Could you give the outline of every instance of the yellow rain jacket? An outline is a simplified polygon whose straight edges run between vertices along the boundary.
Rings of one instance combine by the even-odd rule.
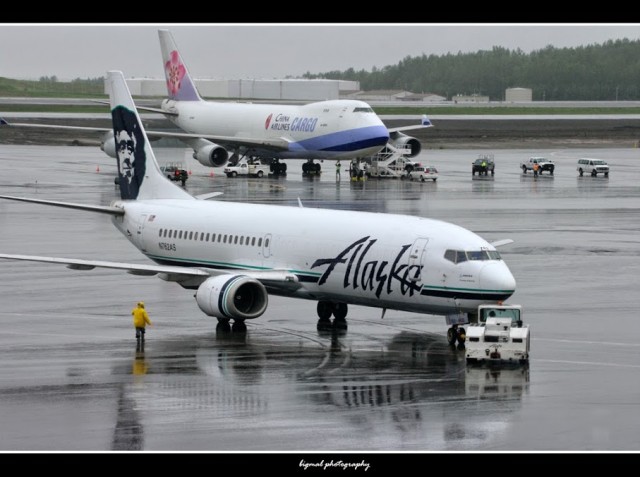
[[[150,319],[143,305],[142,306],[138,305],[137,307],[132,310],[133,320],[134,327],[139,328],[145,328],[147,324],[151,325]]]

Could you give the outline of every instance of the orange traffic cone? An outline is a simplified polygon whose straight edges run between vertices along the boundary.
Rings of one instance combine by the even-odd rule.
[[[97,165],[96,168],[96,173],[99,173],[100,171],[99,165]]]
[[[211,170],[209,175],[210,177],[214,177],[214,173],[213,170]]]
[[[188,173],[188,175],[192,175],[192,172],[189,168]]]

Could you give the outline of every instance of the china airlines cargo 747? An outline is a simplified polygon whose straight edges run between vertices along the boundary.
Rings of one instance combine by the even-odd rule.
[[[194,150],[193,157],[204,166],[219,167],[226,165],[230,158],[235,162],[242,158],[260,159],[271,163],[271,172],[277,175],[286,173],[286,163],[280,163],[279,159],[300,159],[309,161],[302,170],[319,172],[320,165],[312,162],[317,159],[348,159],[372,156],[388,145],[409,150],[408,157],[418,156],[422,146],[417,139],[402,132],[430,127],[432,123],[424,114],[419,124],[388,129],[367,103],[353,100],[329,100],[300,105],[261,104],[205,101],[201,98],[169,30],[158,30],[168,95],[159,108],[139,107],[139,109],[163,114],[184,132],[147,131],[147,137],[169,137],[181,140]],[[67,126],[20,123],[12,123],[8,126],[93,131],[106,133],[102,139],[101,148],[110,157],[116,157],[116,144],[111,130],[107,128]]]
[[[194,149],[193,157],[205,166],[214,167],[224,166],[231,157],[237,160],[244,157],[271,161],[273,174],[286,172],[286,164],[280,164],[279,159],[305,159],[312,163],[314,159],[347,159],[367,157],[375,154],[388,144],[410,148],[412,158],[421,151],[421,145],[417,139],[406,135],[401,131],[430,127],[432,123],[424,116],[420,124],[388,129],[367,103],[353,100],[336,100],[316,102],[304,105],[287,105],[213,102],[203,100],[200,96],[171,34],[168,30],[158,30],[169,98],[162,102],[161,109],[141,108],[162,113],[185,133],[149,132],[149,136],[177,137]],[[103,151],[115,158],[115,144],[110,136],[103,141]],[[310,170],[319,171],[319,164],[314,164]]]
[[[90,205],[5,196],[1,198],[83,210],[111,215],[115,227],[137,248],[156,264],[139,264],[20,255],[0,254],[0,258],[63,264],[75,270],[88,270],[98,267],[123,270],[136,275],[158,275],[161,279],[176,282],[186,289],[194,289],[197,306],[207,315],[218,319],[218,330],[246,331],[245,320],[257,319],[267,310],[269,294],[317,301],[318,329],[334,328],[345,329],[349,304],[388,309],[443,315],[465,313],[473,315],[480,304],[505,300],[515,292],[515,279],[493,245],[470,231],[450,223],[418,217],[378,213],[201,200],[172,183],[160,171],[121,71],[109,72],[114,137],[118,140],[118,166],[120,197],[108,206]]]

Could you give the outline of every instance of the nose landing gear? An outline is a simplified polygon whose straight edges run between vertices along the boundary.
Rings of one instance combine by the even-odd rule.
[[[460,349],[464,348],[464,344],[466,339],[466,332],[464,328],[457,325],[452,325],[447,332],[447,340],[450,346],[455,346],[458,342],[458,348]]]

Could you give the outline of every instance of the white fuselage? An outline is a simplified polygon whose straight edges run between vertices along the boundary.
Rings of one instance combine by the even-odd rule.
[[[269,289],[270,293],[316,300],[324,300],[425,313],[444,314],[460,312],[476,312],[479,305],[504,300],[515,292],[515,280],[505,263],[496,256],[495,248],[479,236],[458,226],[440,221],[401,215],[212,201],[168,200],[124,201],[114,204],[124,208],[125,216],[112,219],[117,227],[148,257],[160,264],[230,269],[228,273],[242,275],[244,270],[286,270],[296,275],[301,286],[295,291]],[[470,259],[457,264],[445,257],[447,251],[485,252],[484,259]],[[489,251],[493,253],[493,259],[486,258]]]
[[[256,147],[239,147],[242,152],[248,151],[253,156],[271,158],[322,159],[326,158],[343,159],[373,155],[385,145],[389,138],[388,130],[366,102],[350,100],[332,100],[300,105],[287,105],[164,100],[162,110],[179,114],[169,117],[176,126],[189,133],[196,134],[258,139],[285,139],[290,147],[285,151]],[[233,148],[231,142],[224,146]]]

